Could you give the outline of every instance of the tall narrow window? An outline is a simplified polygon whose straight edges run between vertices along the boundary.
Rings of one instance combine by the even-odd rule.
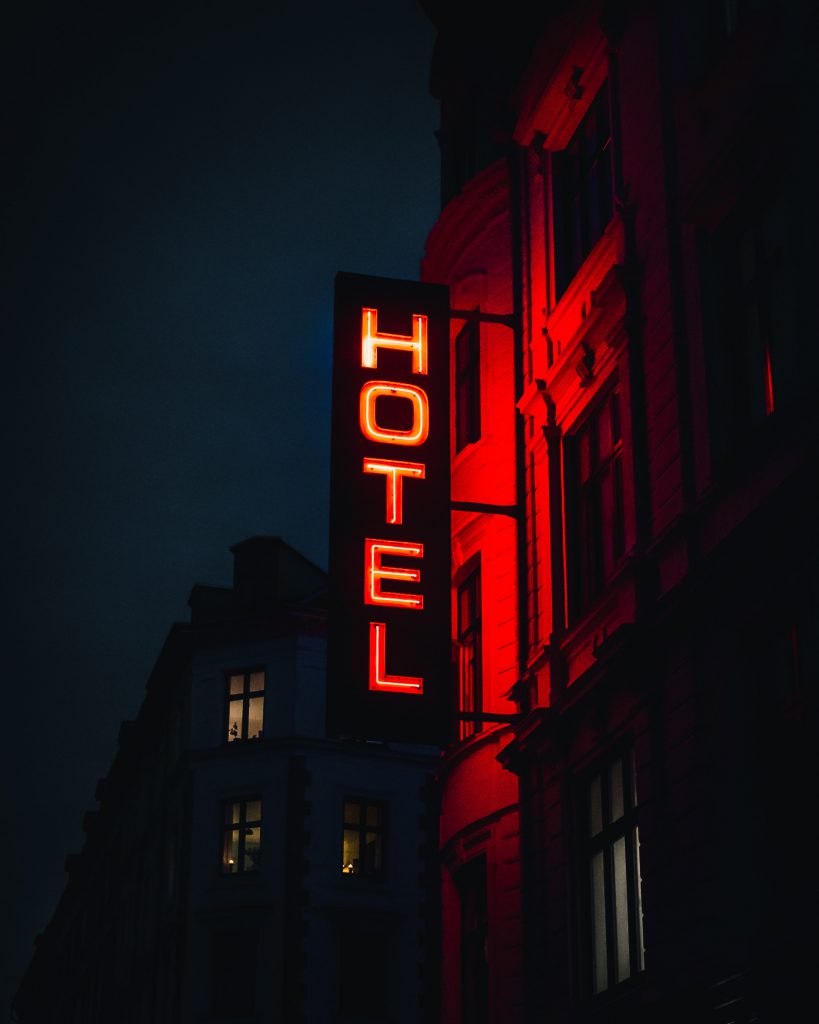
[[[222,852],[222,873],[228,875],[252,873],[258,870],[260,862],[262,802],[258,798],[232,800],[225,804],[224,812]]]
[[[556,298],[560,297],[607,226],[613,214],[613,196],[608,89],[604,85],[563,152],[554,153],[552,162],[553,182],[553,208]]]
[[[581,866],[583,887],[586,894],[587,927],[581,930],[588,936],[587,987],[594,994],[613,987],[643,970],[644,962],[638,830],[636,820],[636,790],[632,758],[628,756],[619,756],[606,763],[583,789],[582,813],[584,844]]]
[[[459,660],[459,710],[467,713],[481,712],[483,707],[481,651],[481,580],[479,565],[459,584],[457,592],[457,636]],[[481,729],[481,722],[466,719],[460,722],[460,739],[466,738]]]
[[[484,1024],[488,1019],[488,967],[486,951],[488,928],[486,862],[485,854],[469,860],[456,875],[456,883],[460,898],[461,916],[461,1019],[464,1024]]]
[[[480,323],[476,320],[467,323],[457,336],[456,347],[456,453],[467,445],[479,439],[481,430],[480,401]]]
[[[567,440],[567,521],[570,614],[574,619],[584,612],[599,594],[613,573],[624,550],[624,519],[620,388],[615,382],[603,400],[575,434]]]
[[[342,874],[376,878],[384,877],[385,866],[386,804],[350,797],[344,800],[343,820]]]
[[[795,377],[793,303],[788,264],[788,241],[789,219],[781,190],[769,193],[752,208],[739,208],[709,237],[703,238],[701,261],[704,283],[710,423],[713,449],[717,459],[746,442],[748,428],[762,421],[788,401]]]
[[[255,670],[254,671],[233,673],[229,675],[227,705],[227,742],[262,738],[264,707],[265,671]]]

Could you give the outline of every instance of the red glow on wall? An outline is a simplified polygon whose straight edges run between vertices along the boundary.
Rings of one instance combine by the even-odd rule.
[[[369,661],[369,690],[383,690],[420,695],[423,693],[423,679],[419,677],[392,675],[386,675],[386,623],[371,622],[369,629],[370,656]]]
[[[383,566],[381,559],[385,555],[422,558],[424,549],[422,544],[411,542],[378,540],[365,538],[365,588],[364,599],[366,604],[375,605],[382,605],[421,610],[424,605],[423,595],[383,592],[381,588],[381,580],[390,580],[406,583],[421,583],[421,569],[410,569],[393,566]]]
[[[392,525],[399,525],[403,523],[403,477],[407,477],[425,480],[426,472],[425,464],[421,463],[365,458],[363,462],[363,472],[369,474],[384,474],[386,478],[386,505],[385,522]]]

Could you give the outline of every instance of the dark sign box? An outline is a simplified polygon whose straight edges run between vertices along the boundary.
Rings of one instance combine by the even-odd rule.
[[[440,744],[448,741],[451,729],[450,621],[449,312],[449,292],[445,286],[341,273],[336,276],[332,418],[330,532],[330,600],[327,723],[330,736]],[[429,434],[422,444],[411,446],[368,439],[360,427],[361,388],[374,379],[422,388],[429,401]],[[365,539],[423,543],[423,558],[384,557],[384,567],[421,569],[420,583],[386,580],[381,584],[386,594],[423,594],[423,610],[365,604]],[[377,347],[377,368],[362,367],[362,310],[377,309],[377,332],[412,336],[414,315],[426,315],[428,330],[428,373],[413,372],[412,353]],[[364,458],[423,463],[425,479],[403,479],[403,523],[387,523],[387,476],[364,473]],[[370,622],[386,624],[386,674],[423,678],[423,693],[370,690]],[[383,395],[376,402],[378,425],[384,429],[409,430],[413,421],[410,401]]]

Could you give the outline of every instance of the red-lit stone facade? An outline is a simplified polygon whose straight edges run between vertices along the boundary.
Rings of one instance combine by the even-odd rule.
[[[810,923],[818,902],[800,804],[813,799],[815,774],[809,755],[819,677],[817,577],[814,272],[815,190],[803,147],[816,93],[808,4],[697,3],[546,4],[536,17],[515,5],[481,30],[457,4],[430,4],[439,32],[431,83],[442,104],[443,210],[429,237],[422,278],[451,286],[453,632],[460,717],[440,772],[443,951],[442,1021],[781,1021],[808,987]]]

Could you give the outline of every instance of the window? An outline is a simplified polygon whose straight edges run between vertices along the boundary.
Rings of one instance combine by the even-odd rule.
[[[560,298],[610,221],[613,213],[613,196],[608,91],[604,84],[564,151],[555,153],[552,160],[555,273],[556,298]]]
[[[480,323],[475,320],[466,324],[456,338],[456,410],[455,449],[457,453],[469,444],[479,439],[481,430],[480,399]]]
[[[620,386],[615,382],[593,412],[573,436],[567,439],[567,525],[570,617],[575,618],[587,610],[612,575],[624,550],[624,518]]]
[[[233,673],[229,676],[228,689],[228,707],[227,742],[261,738],[263,726],[265,671],[256,670],[242,673]]]
[[[225,805],[224,814],[222,856],[222,873],[228,875],[247,874],[258,870],[260,857],[262,803],[259,798],[228,801]]]
[[[346,798],[344,802],[343,815],[343,840],[342,873],[346,875],[356,875],[361,877],[380,878],[384,876],[384,860],[386,804],[355,798]]]
[[[218,931],[214,936],[211,978],[211,1015],[217,1017],[236,1017],[252,1015],[255,1008],[255,999],[258,944],[258,930],[254,928],[232,928]]]
[[[788,219],[781,193],[768,193],[763,203],[752,209],[737,209],[711,236],[703,239],[702,260],[706,324],[709,403],[712,445],[718,459],[739,445],[750,427],[763,421],[786,401],[793,377],[793,308],[787,260]]]
[[[488,1019],[488,967],[486,950],[488,927],[486,861],[485,854],[469,860],[456,875],[456,883],[460,898],[461,916],[461,1020],[466,1024],[484,1024]]]
[[[586,925],[582,930],[587,936],[587,990],[595,994],[611,988],[642,971],[644,966],[638,830],[636,820],[636,790],[632,758],[627,755],[611,759],[585,786],[582,815],[584,846],[582,861],[587,910]]]
[[[481,712],[483,705],[482,697],[481,632],[481,583],[480,568],[478,565],[457,588],[457,639],[459,655],[459,710],[463,712]],[[481,722],[465,720],[460,722],[460,738],[463,739],[481,730]]]

